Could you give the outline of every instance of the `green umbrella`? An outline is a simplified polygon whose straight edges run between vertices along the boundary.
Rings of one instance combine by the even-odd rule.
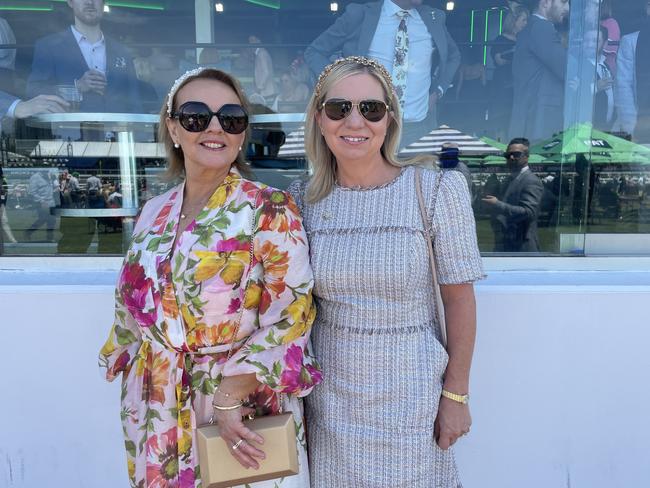
[[[572,156],[583,153],[592,163],[599,164],[607,163],[612,164],[616,163],[620,164],[641,163],[650,164],[650,148],[626,140],[617,136],[594,129],[591,124],[585,123],[568,129],[561,133],[547,140],[534,145],[530,149],[531,153],[541,155],[546,159],[557,161],[572,161]]]
[[[507,144],[496,140],[486,136],[484,136],[479,139],[483,141],[483,142],[501,150],[501,151],[505,151],[507,147]]]

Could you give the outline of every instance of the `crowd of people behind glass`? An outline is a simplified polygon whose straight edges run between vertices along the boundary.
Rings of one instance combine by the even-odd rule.
[[[358,54],[381,61],[391,72],[403,114],[402,148],[416,141],[440,125],[448,125],[476,137],[488,136],[504,143],[514,138],[529,145],[545,140],[566,128],[564,114],[587,84],[591,95],[584,122],[592,122],[594,127],[643,143],[650,143],[650,93],[642,88],[650,86],[650,1],[638,0],[647,18],[641,28],[623,36],[609,0],[587,0],[587,15],[599,15],[598,29],[584,31],[578,46],[569,43],[569,0],[546,0],[504,1],[501,7],[503,23],[497,35],[486,44],[460,44],[450,33],[448,14],[419,0],[383,0],[348,5],[325,30],[303,48],[290,47],[279,56],[280,48],[266,44],[261,34],[249,34],[246,48],[203,47],[194,58],[179,56],[177,50],[124,44],[103,31],[104,0],[67,0],[75,20],[66,28],[34,41],[30,72],[23,77],[16,74],[16,48],[0,48],[0,112],[6,120],[24,119],[39,113],[74,112],[105,113],[158,113],[167,86],[180,72],[198,65],[213,66],[236,74],[243,82],[254,113],[303,113],[316,76],[333,58]],[[535,220],[553,220],[553,204],[562,194],[559,175],[548,174],[537,178],[544,191],[537,191],[532,211]],[[512,197],[507,180],[485,176],[475,209],[489,213],[493,221],[499,219],[490,196],[501,202]],[[71,172],[64,171],[68,176],[59,182],[61,198],[54,206],[89,208],[98,205]],[[72,140],[114,140],[114,134],[107,130],[82,130]],[[262,138],[274,157],[286,139],[266,128]],[[15,34],[8,22],[0,17],[0,45],[16,44]],[[598,177],[593,171],[584,178],[582,190],[591,203]],[[28,239],[37,224],[50,229],[52,216],[43,210],[26,232]],[[153,133],[139,136],[144,142],[155,142]],[[51,176],[37,172],[31,178],[53,180]],[[600,188],[604,195],[613,184],[610,180]],[[9,229],[3,204],[3,228]],[[616,194],[621,195],[620,178],[616,180]],[[644,186],[643,181],[630,180],[630,185]],[[5,231],[5,239],[12,243],[15,237]],[[93,178],[86,171],[85,186]],[[67,132],[50,137],[71,137]],[[568,66],[578,66],[569,76]],[[581,181],[577,173],[573,186]]]
[[[476,135],[487,135],[504,141],[511,137],[524,136],[534,141],[548,137],[562,129],[564,96],[586,79],[592,81],[595,103],[594,124],[597,128],[644,136],[647,98],[638,88],[648,73],[645,27],[622,37],[618,22],[612,15],[611,0],[594,0],[595,10],[600,12],[600,29],[584,32],[577,53],[568,44],[567,26],[568,0],[542,0],[506,1],[503,7],[503,24],[489,44],[486,58],[483,43],[461,44],[450,35],[445,12],[424,5],[421,0],[378,1],[348,5],[332,24],[303,49],[288,48],[280,57],[278,48],[265,47],[259,35],[248,36],[248,47],[235,49],[203,48],[194,60],[179,56],[170,48],[128,46],[102,31],[103,0],[69,0],[75,21],[67,28],[34,41],[31,69],[22,84],[16,75],[16,49],[0,49],[0,112],[9,117],[24,118],[36,113],[61,111],[153,113],[158,112],[164,89],[177,74],[197,64],[213,66],[239,75],[257,112],[303,112],[315,78],[329,61],[342,55],[357,54],[378,58],[392,73],[404,107],[405,144],[443,123]],[[402,62],[395,63],[395,41],[389,33],[399,23],[403,23],[406,49]],[[583,77],[567,80],[567,58],[585,60]],[[17,42],[10,23],[0,17],[0,44],[11,45]],[[646,16],[650,8],[643,0]]]

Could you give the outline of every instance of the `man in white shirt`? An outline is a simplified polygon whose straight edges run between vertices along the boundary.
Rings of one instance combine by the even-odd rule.
[[[406,64],[406,79],[402,101],[404,128],[402,140],[403,147],[438,126],[436,107],[439,100],[449,88],[460,63],[460,53],[445,24],[446,15],[443,11],[422,4],[422,0],[384,0],[363,4],[350,4],[334,24],[316,38],[305,51],[305,60],[316,76],[335,58],[342,56],[359,55],[371,57],[385,65],[395,80],[396,69],[395,64],[396,37],[403,17],[408,39],[408,60]]]
[[[66,0],[74,15],[74,24],[64,31],[40,39],[35,43],[32,68],[27,85],[27,94],[31,96],[40,93],[49,93],[56,94],[61,85],[75,85],[81,97],[79,110],[89,112],[142,112],[138,86],[132,59],[127,48],[109,37],[104,36],[101,27],[104,5],[104,0]]]

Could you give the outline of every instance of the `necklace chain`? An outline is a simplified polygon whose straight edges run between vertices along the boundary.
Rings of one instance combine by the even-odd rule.
[[[343,190],[358,191],[369,191],[386,187],[392,184],[403,174],[404,168],[400,168],[400,170],[397,175],[387,181],[379,184],[366,186],[359,185],[345,186],[341,184],[337,177],[334,182],[335,186]]]
[[[189,204],[185,205],[185,199],[182,206],[186,206],[186,210],[184,213],[181,208],[181,212],[180,219],[186,219],[188,215],[189,215],[197,209],[202,209],[211,197],[213,193],[209,193],[206,197],[201,198],[197,203],[193,204]]]

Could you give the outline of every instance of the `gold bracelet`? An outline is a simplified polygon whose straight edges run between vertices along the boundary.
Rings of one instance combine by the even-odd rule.
[[[444,389],[442,389],[442,391],[441,395],[444,397],[461,404],[468,404],[469,397],[468,393],[463,395],[450,392]]]
[[[243,406],[243,402],[240,402],[237,404],[229,406],[225,406],[217,405],[217,404],[213,402],[212,405],[215,410],[222,411],[228,411],[235,410]]]

